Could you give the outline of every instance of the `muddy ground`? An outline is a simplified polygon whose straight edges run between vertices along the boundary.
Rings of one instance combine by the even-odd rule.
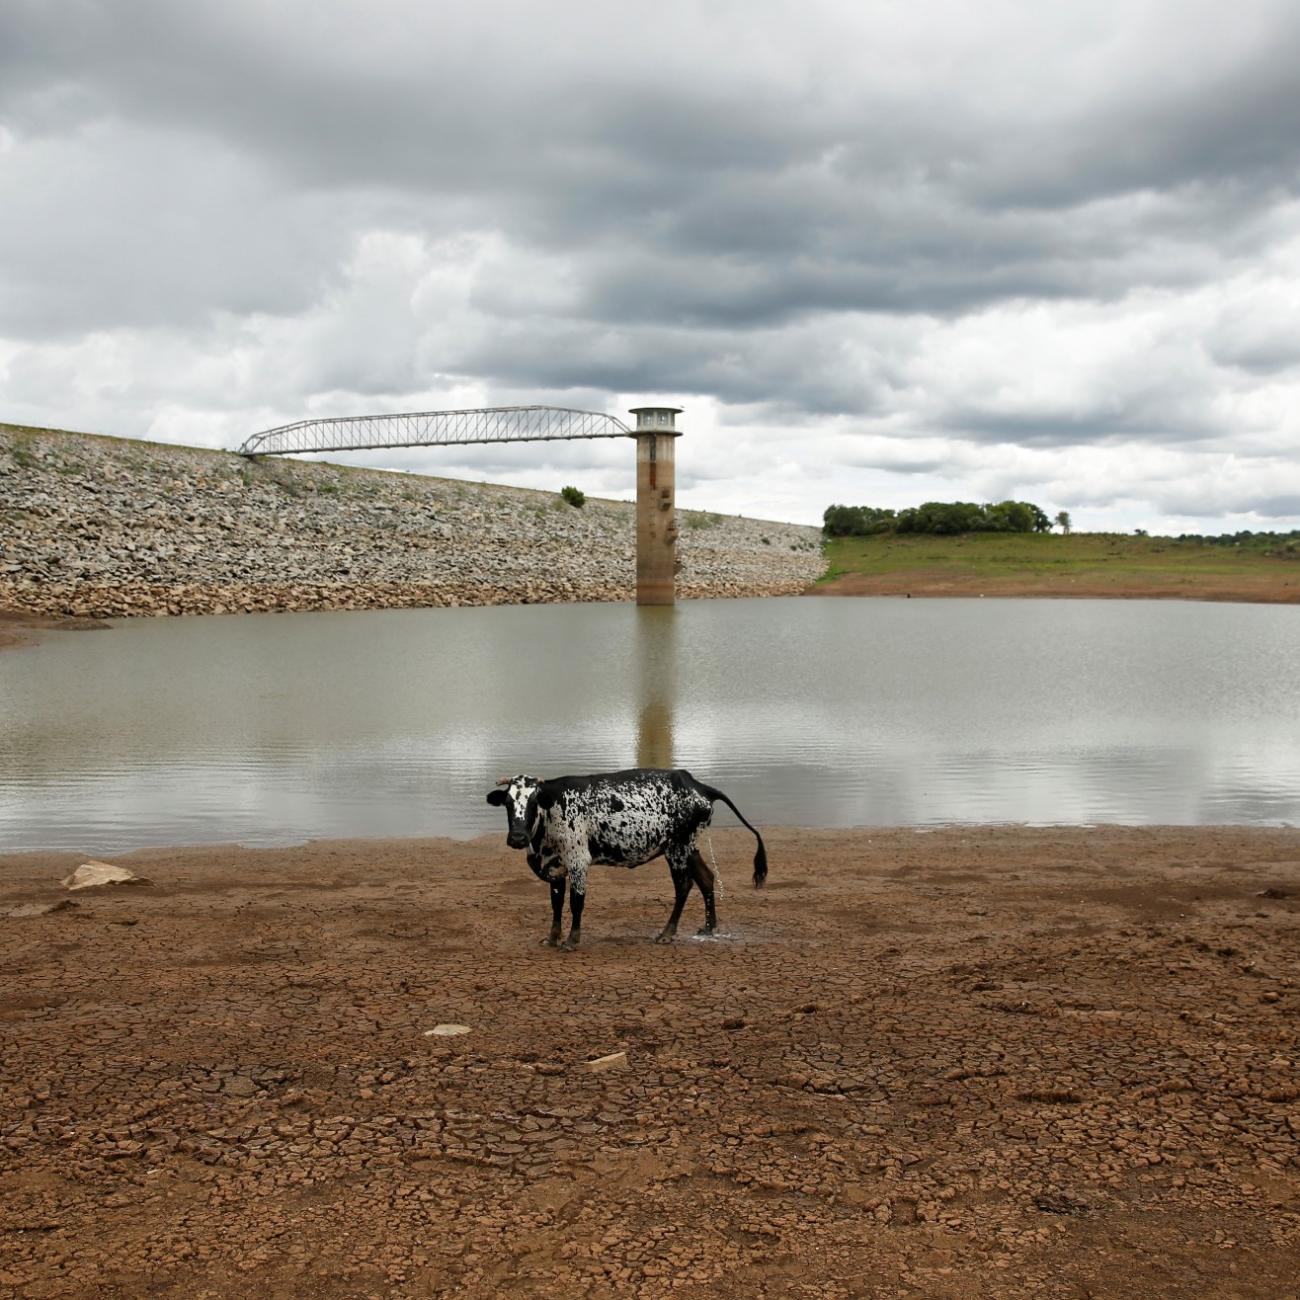
[[[0,650],[32,644],[42,639],[45,633],[55,630],[108,630],[109,624],[91,619],[67,617],[50,617],[0,606]]]
[[[1300,1295],[1300,831],[997,829],[770,833],[770,887],[748,888],[748,835],[715,833],[726,938],[654,945],[671,897],[664,866],[596,874],[579,953],[540,948],[549,915],[545,890],[500,840],[319,843],[294,849],[149,851],[122,859],[154,883],[75,895],[77,906],[39,917],[7,915],[20,905],[68,898],[56,881],[80,859],[64,855],[0,857],[0,1294],[30,1297],[674,1296],[679,1297],[1283,1297]],[[626,1064],[589,1073],[585,1061],[622,1050]],[[463,1037],[429,1036],[444,1021],[471,1027]]]

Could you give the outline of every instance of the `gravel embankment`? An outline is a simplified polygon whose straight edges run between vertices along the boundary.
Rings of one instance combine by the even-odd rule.
[[[595,500],[576,510],[551,493],[306,462],[248,461],[231,453],[0,425],[0,606],[35,614],[98,617],[165,614],[633,599],[635,592],[634,507],[629,503]],[[679,511],[680,597],[784,595],[801,591],[824,571],[818,528],[689,511]]]

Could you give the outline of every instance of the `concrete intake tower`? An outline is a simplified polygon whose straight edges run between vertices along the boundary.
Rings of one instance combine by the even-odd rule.
[[[637,498],[636,509],[637,605],[672,605],[675,599],[676,543],[678,533],[675,512],[675,475],[674,442],[682,434],[675,426],[675,418],[682,408],[650,406],[630,409],[637,418],[637,428],[629,435],[636,440]]]
[[[441,446],[596,438],[632,437],[636,442],[637,604],[672,606],[675,600],[676,542],[674,442],[681,434],[674,424],[681,407],[647,406],[630,409],[638,421],[633,431],[619,418],[605,413],[547,406],[521,406],[303,419],[249,436],[237,451],[250,460],[264,456],[422,446]]]

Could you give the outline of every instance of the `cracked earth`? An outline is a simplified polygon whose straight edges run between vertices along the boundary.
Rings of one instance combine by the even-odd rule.
[[[748,889],[749,835],[715,832],[724,939],[654,945],[672,898],[666,867],[594,871],[581,951],[569,955],[538,946],[550,922],[546,890],[500,840],[316,843],[294,848],[153,850],[116,859],[153,883],[73,894],[76,906],[33,916],[79,859],[64,854],[0,856],[0,1294],[28,1297],[357,1297],[419,1296],[932,1297],[1283,1297],[1300,1295],[1300,834],[1291,829],[985,829],[769,833],[770,887]],[[470,1027],[458,1037],[428,1033],[448,1021]],[[682,932],[700,921],[693,896]]]

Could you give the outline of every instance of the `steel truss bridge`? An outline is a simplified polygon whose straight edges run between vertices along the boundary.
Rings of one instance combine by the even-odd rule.
[[[431,446],[627,437],[634,432],[616,416],[598,412],[547,406],[514,406],[476,409],[309,419],[252,434],[238,449],[239,455],[254,456]]]

